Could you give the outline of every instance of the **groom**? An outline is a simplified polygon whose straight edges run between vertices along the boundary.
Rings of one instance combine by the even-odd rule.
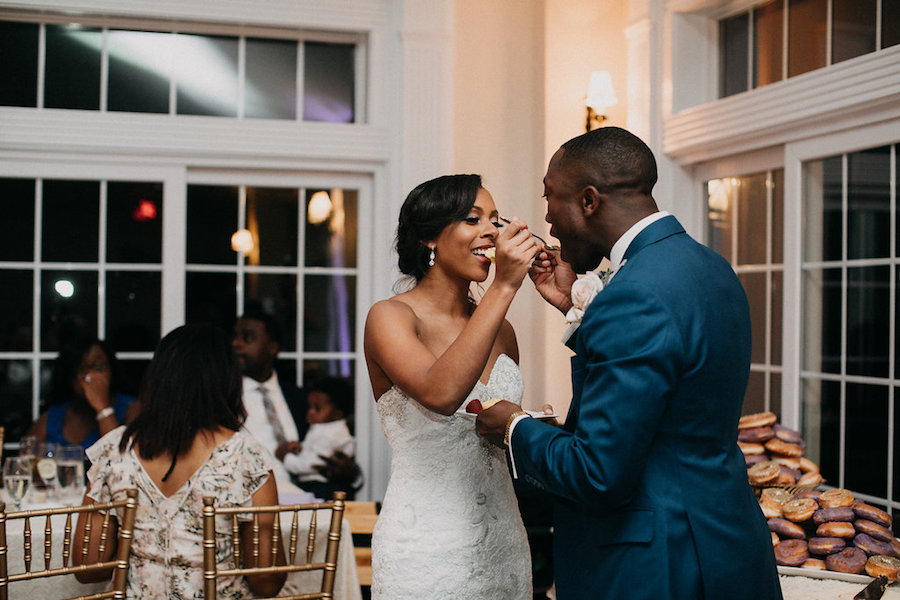
[[[608,256],[615,273],[584,310],[580,325],[566,343],[576,353],[572,360],[573,400],[562,430],[522,414],[514,404],[501,402],[477,415],[479,433],[509,446],[514,473],[554,496],[554,560],[558,599],[608,598],[768,600],[781,598],[770,534],[748,482],[744,460],[735,440],[749,370],[750,324],[747,298],[731,267],[722,257],[690,238],[672,215],[659,212],[650,192],[657,180],[656,160],[644,142],[623,129],[606,126],[567,141],[551,158],[544,181],[549,232],[561,242],[560,258],[553,253],[531,271],[537,289],[547,301],[565,313],[573,306],[570,292],[576,275],[595,268]]]

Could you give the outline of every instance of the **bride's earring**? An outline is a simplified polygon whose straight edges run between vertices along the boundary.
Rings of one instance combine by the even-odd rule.
[[[429,267],[430,267],[434,266],[435,254],[435,250],[432,246],[430,253],[429,260]]]

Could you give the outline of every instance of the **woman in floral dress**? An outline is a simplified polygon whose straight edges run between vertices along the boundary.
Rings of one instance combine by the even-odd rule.
[[[140,393],[141,411],[131,425],[119,427],[101,438],[87,453],[92,465],[88,473],[89,485],[84,504],[125,499],[128,488],[138,489],[138,502],[127,590],[127,598],[203,599],[202,498],[213,495],[219,506],[273,505],[278,503],[274,477],[268,466],[263,448],[250,436],[240,431],[245,415],[241,397],[241,376],[226,335],[218,329],[203,325],[181,326],[162,339],[150,364]],[[283,587],[284,574],[218,580],[218,598],[243,598],[252,593],[273,596]],[[234,561],[231,548],[223,533],[215,548],[219,570],[233,567]],[[261,521],[260,567],[272,553],[266,546],[273,521],[272,517]],[[80,558],[84,519],[79,519],[73,556]],[[216,531],[230,532],[229,517],[222,517]],[[86,560],[95,560],[98,548],[92,545]],[[103,517],[95,516],[94,530],[99,531]],[[115,544],[106,550],[105,560],[112,559]],[[279,564],[284,564],[283,550],[279,548]],[[83,573],[83,580],[99,580]]]

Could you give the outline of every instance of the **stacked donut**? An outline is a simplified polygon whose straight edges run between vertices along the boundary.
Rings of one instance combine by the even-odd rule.
[[[740,417],[738,428],[738,444],[744,456],[748,471],[748,478],[751,484],[758,487],[777,486],[787,487],[800,486],[812,488],[823,482],[818,465],[804,456],[805,443],[800,433],[777,423],[777,416],[771,412],[763,412]]]
[[[859,574],[865,573],[873,577],[884,575],[892,580],[900,580],[900,539],[895,538],[892,531],[892,516],[885,511],[857,500],[849,490],[837,488],[822,492],[807,490],[792,494],[782,488],[763,488],[760,497],[760,506],[768,520],[777,563],[781,565]]]

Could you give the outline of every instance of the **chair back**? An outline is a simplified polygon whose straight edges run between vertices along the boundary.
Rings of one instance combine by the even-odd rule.
[[[124,599],[137,503],[137,490],[127,490],[127,498],[119,501],[48,509],[19,511],[7,513],[5,504],[0,502],[0,600],[8,600],[9,583],[34,579],[113,569],[112,588],[106,592],[79,597],[73,600],[92,600],[106,598]],[[118,532],[116,553],[113,560],[84,563],[90,543],[93,538],[91,519],[86,519],[82,547],[82,564],[76,564],[71,554],[75,529],[73,516],[85,513],[104,513],[102,526],[99,533],[99,556],[103,555],[108,543],[109,529],[113,509],[119,509],[123,519],[118,524]],[[32,554],[32,520],[38,528],[43,521],[43,569],[31,562],[38,563],[40,559]],[[17,521],[23,522],[23,538],[22,547],[10,548],[7,543],[8,525]],[[8,573],[8,558],[11,552],[17,552],[21,550],[25,571]],[[53,544],[54,534],[53,517],[57,517],[57,523],[64,517],[60,558],[55,561],[54,548],[59,549],[60,544]]]
[[[0,426],[0,467],[2,467],[3,451],[3,447],[5,432],[5,428],[2,426]]]
[[[299,600],[332,599],[334,587],[346,493],[338,490],[330,502],[286,505],[239,507],[216,507],[214,498],[204,496],[203,521],[204,575],[204,599],[215,600],[217,578],[271,573],[322,572],[321,587],[306,593],[278,596],[279,600]],[[229,536],[235,561],[235,568],[218,570],[216,562],[216,515],[228,515],[232,518],[230,530],[224,533]],[[275,518],[271,541],[272,554],[265,562],[271,566],[260,567],[259,551],[261,530],[258,519],[264,514],[273,514]],[[283,540],[287,543],[286,564],[277,566],[275,558]],[[245,535],[251,535],[250,545],[254,550],[248,557],[242,549],[247,547],[247,540],[240,539]],[[324,556],[322,560],[315,559],[323,553],[315,550],[322,545],[324,541]],[[327,529],[317,524],[329,518]],[[242,528],[240,523],[249,521],[251,526]]]

